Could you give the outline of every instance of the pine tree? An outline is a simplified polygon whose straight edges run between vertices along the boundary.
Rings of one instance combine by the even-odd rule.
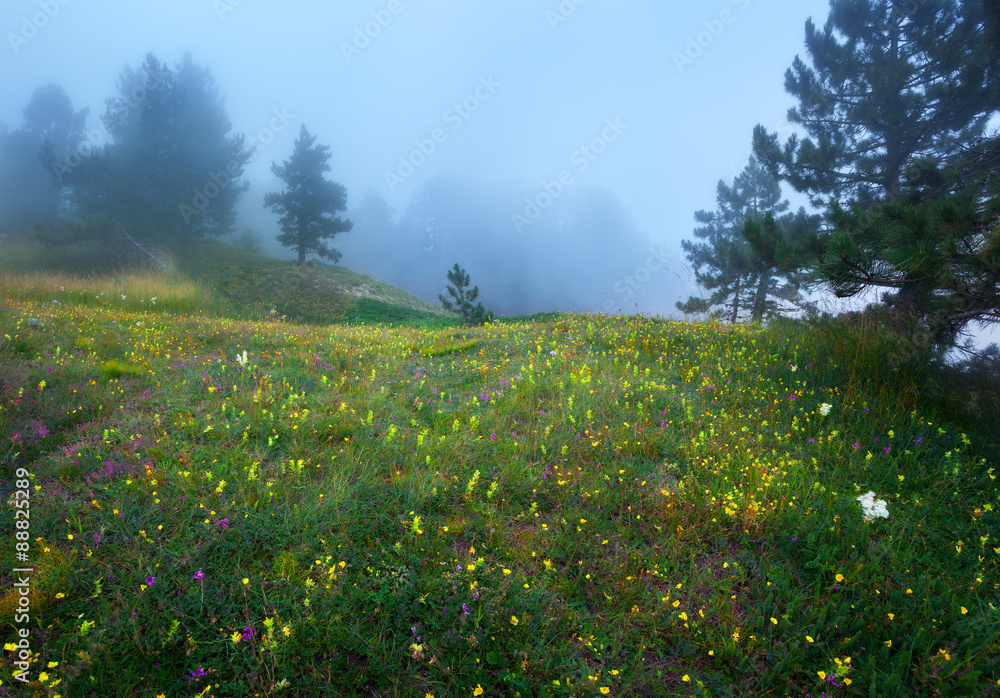
[[[949,347],[968,322],[1000,322],[1000,136],[980,140],[948,167],[922,173],[921,185],[903,197],[871,207],[833,205],[831,213],[832,231],[822,239],[825,249],[822,258],[824,275],[837,296],[849,297],[874,286],[898,291],[889,301],[904,310],[917,312],[932,343]]]
[[[295,250],[298,264],[303,264],[307,254],[313,253],[336,263],[342,257],[341,253],[327,245],[326,241],[338,234],[352,230],[352,222],[335,215],[347,209],[347,192],[343,185],[324,179],[324,173],[330,171],[330,147],[323,145],[315,145],[316,136],[311,136],[303,124],[291,157],[281,165],[272,164],[272,172],[286,183],[285,192],[269,193],[265,196],[265,206],[282,215],[278,222],[283,233],[276,237],[281,244]]]
[[[233,232],[236,205],[249,186],[239,178],[252,153],[245,149],[243,135],[230,135],[231,127],[222,98],[208,70],[196,66],[187,53],[173,71],[150,53],[138,71],[126,66],[117,83],[118,95],[108,100],[103,122],[112,140],[102,148],[79,149],[54,167],[60,180],[70,190],[75,217],[86,219],[101,218],[116,222],[136,238],[183,244],[205,235],[225,235]]]
[[[59,85],[51,83],[35,90],[31,100],[23,111],[24,121],[23,131],[34,143],[38,144],[42,165],[53,174],[59,157],[66,158],[83,140],[89,108],[74,112],[70,99]]]
[[[730,186],[720,180],[717,186],[718,210],[710,212],[702,210],[695,213],[695,219],[703,225],[693,231],[701,242],[684,240],[682,246],[699,284],[713,293],[708,299],[691,297],[685,302],[678,302],[677,307],[687,314],[712,311],[734,323],[747,314],[752,321],[760,321],[768,314],[778,313],[781,307],[777,301],[782,299],[796,303],[800,301],[797,290],[802,280],[791,267],[761,256],[768,248],[764,244],[758,252],[743,235],[745,225],[761,221],[767,214],[784,213],[790,204],[781,198],[780,184],[752,155],[747,165]]]
[[[70,100],[61,87],[51,83],[36,89],[23,112],[23,126],[12,133],[0,126],[0,229],[12,229],[55,218],[65,212],[62,193],[52,168],[55,154],[73,148],[83,139],[87,110],[74,111]]]
[[[438,296],[445,309],[458,315],[469,325],[475,325],[493,321],[493,313],[486,311],[481,302],[473,306],[479,295],[478,285],[469,290],[470,275],[457,264],[447,273],[447,278],[451,283],[447,285],[447,291],[453,300],[446,299],[443,294]]]
[[[982,131],[1000,103],[1000,81],[992,80],[984,67],[996,60],[996,47],[983,33],[989,0],[923,0],[906,4],[888,0],[831,0],[830,15],[822,31],[809,19],[806,23],[806,45],[812,66],[797,56],[785,75],[785,88],[800,104],[788,112],[788,120],[806,132],[806,137],[791,136],[783,146],[760,125],[754,130],[754,152],[770,170],[820,206],[847,199],[866,205],[896,196],[903,190],[905,169],[917,160],[943,161],[953,156]]]
[[[949,343],[966,321],[995,316],[995,292],[988,290],[998,277],[991,257],[996,254],[989,214],[994,197],[985,190],[984,174],[996,169],[995,139],[984,137],[986,125],[1000,110],[1000,34],[996,12],[997,0],[925,0],[919,3],[900,3],[887,0],[832,0],[830,16],[822,32],[807,21],[806,40],[812,67],[797,57],[785,77],[786,89],[800,104],[789,112],[789,121],[807,131],[804,140],[793,136],[782,146],[759,125],[754,131],[754,150],[772,172],[829,209],[832,228],[819,235],[820,273],[838,296],[851,296],[873,286],[895,290],[882,300],[922,321],[936,343]]]
[[[753,285],[748,247],[735,235],[735,225],[726,225],[723,216],[716,212],[700,210],[695,213],[695,220],[704,225],[693,230],[693,234],[704,242],[685,241],[681,243],[688,261],[692,265],[697,282],[712,293],[708,299],[692,296],[685,302],[676,302],[677,308],[686,314],[704,313],[723,314],[719,306],[725,306],[724,315],[733,323],[738,321],[741,308],[745,306],[749,287]],[[726,185],[720,181],[720,188]]]
[[[757,286],[754,293],[751,317],[752,321],[761,321],[766,317],[780,314],[789,306],[800,309],[809,309],[814,305],[801,297],[800,290],[813,284],[812,268],[816,249],[816,231],[820,223],[820,216],[807,214],[803,207],[794,214],[789,213],[776,218],[769,210],[762,219],[747,219],[740,233],[751,249],[752,264],[757,277]]]

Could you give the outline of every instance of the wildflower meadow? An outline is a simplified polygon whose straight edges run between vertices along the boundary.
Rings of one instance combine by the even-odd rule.
[[[955,420],[945,421],[926,398],[918,374],[889,359],[889,338],[875,327],[783,321],[745,326],[581,314],[505,320],[475,328],[352,323],[301,325],[275,317],[242,320],[208,308],[191,282],[138,276],[115,284],[37,273],[25,285],[8,275],[0,293],[0,460],[3,476],[2,656],[0,694],[43,696],[792,696],[987,695],[1000,689],[1000,492],[990,444]]]

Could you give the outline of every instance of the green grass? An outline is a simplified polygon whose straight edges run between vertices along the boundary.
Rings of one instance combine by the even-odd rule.
[[[564,314],[473,328],[306,324],[154,311],[146,304],[90,303],[84,295],[18,295],[9,276],[0,303],[0,456],[6,500],[22,478],[30,481],[30,682],[25,695],[404,696],[484,696],[697,695],[983,695],[999,686],[1000,492],[982,435],[966,430],[959,411],[943,422],[900,342],[876,327],[839,322],[813,329],[790,321],[759,328]],[[15,593],[9,571],[0,606],[2,643],[16,643]],[[888,517],[865,522],[858,497],[870,490],[887,503]],[[15,685],[15,651],[4,649],[0,693]],[[15,507],[4,506],[0,528],[14,539]],[[4,545],[4,570],[22,565]]]
[[[176,274],[144,270],[140,271],[116,272],[99,275],[78,276],[65,272],[47,272],[43,271],[25,272],[0,271],[0,292],[9,296],[44,304],[110,308],[134,312],[181,314],[199,314],[220,315],[226,310],[210,290]]]
[[[157,248],[157,252],[168,262],[170,270],[135,266],[135,256],[121,245],[104,246],[92,244],[46,247],[29,237],[0,238],[0,291],[18,298],[54,303],[71,301],[78,305],[109,307],[137,311],[326,325],[359,323],[414,326],[429,329],[459,326],[456,316],[404,290],[354,272],[345,267],[312,261],[300,266],[214,240],[204,240],[166,250]]]
[[[404,325],[426,329],[443,329],[462,326],[462,321],[453,314],[445,314],[385,301],[374,298],[362,297],[355,300],[343,319],[340,320],[340,324],[357,324],[362,323],[373,324]]]
[[[452,317],[439,307],[430,304],[407,292],[341,266],[311,261],[300,267],[296,265],[214,241],[204,241],[176,251],[179,266],[191,277],[223,298],[228,306],[227,316],[250,320],[282,318],[289,321],[315,324],[358,323],[410,324],[422,321],[433,324],[450,322]]]
[[[438,357],[468,351],[480,347],[482,342],[479,338],[467,339],[463,341],[457,341],[458,337],[447,337],[439,338],[430,343],[424,344],[414,344],[411,348],[420,354],[425,357]]]

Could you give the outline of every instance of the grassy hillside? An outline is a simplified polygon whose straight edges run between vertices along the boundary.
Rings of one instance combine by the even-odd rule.
[[[899,342],[877,328],[774,326],[768,329],[587,316],[541,318],[471,329],[299,324],[198,315],[208,301],[221,316],[228,301],[210,295],[195,281],[128,280],[105,294],[70,276],[5,277],[0,298],[0,453],[4,486],[0,528],[19,545],[3,546],[0,692],[17,685],[18,628],[29,628],[29,695],[301,696],[984,695],[1000,687],[1000,532],[996,470],[979,435],[938,419],[917,377],[896,360]],[[31,566],[28,621],[19,620],[15,567]]]
[[[109,305],[141,309],[155,297],[160,310],[253,320],[279,320],[317,324],[369,322],[446,327],[458,325],[453,315],[411,293],[340,266],[312,261],[300,266],[216,241],[200,241],[187,246],[168,250],[156,249],[157,258],[171,270],[167,271],[131,246],[80,245],[51,248],[26,238],[0,239],[0,272],[17,275],[2,284],[22,296],[30,289],[30,296],[40,301],[55,292],[69,294],[75,302],[91,305]]]

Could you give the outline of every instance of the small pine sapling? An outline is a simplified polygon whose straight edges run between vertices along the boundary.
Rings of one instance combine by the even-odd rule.
[[[479,292],[478,286],[469,288],[470,278],[468,273],[455,263],[454,267],[447,273],[447,278],[451,283],[447,285],[447,291],[453,300],[449,300],[443,295],[438,296],[445,309],[462,317],[468,325],[477,325],[493,321],[494,317],[492,311],[486,311],[481,302],[473,303],[478,298]]]

